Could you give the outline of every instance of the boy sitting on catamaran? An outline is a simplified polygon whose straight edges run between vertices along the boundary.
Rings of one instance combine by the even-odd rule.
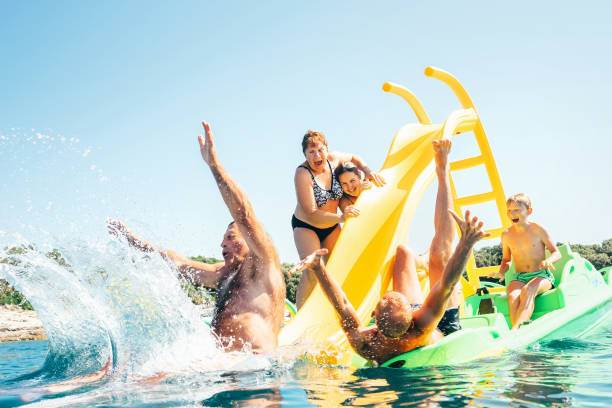
[[[493,276],[500,276],[506,282],[510,321],[513,331],[529,320],[534,309],[534,301],[536,296],[554,287],[555,278],[552,272],[554,268],[553,263],[561,259],[561,255],[547,230],[537,223],[528,220],[528,216],[532,213],[531,201],[526,194],[520,193],[507,198],[507,214],[513,224],[501,234],[503,257],[499,271]],[[516,272],[506,273],[509,269],[513,260]],[[550,251],[550,256],[546,257],[546,249]]]

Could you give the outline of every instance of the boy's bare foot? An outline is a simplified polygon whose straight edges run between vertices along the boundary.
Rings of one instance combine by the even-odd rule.
[[[528,325],[532,323],[532,320],[527,320],[529,321],[525,321],[518,324],[515,324],[515,326],[511,328],[511,331],[516,331],[523,327]]]
[[[451,139],[442,139],[438,140],[434,140],[432,143],[435,155],[435,160],[437,169],[446,169],[448,165],[448,159],[450,152],[452,144]]]

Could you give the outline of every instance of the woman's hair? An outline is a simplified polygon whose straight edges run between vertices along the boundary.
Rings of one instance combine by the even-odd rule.
[[[334,174],[338,180],[339,176],[347,172],[351,172],[358,176],[359,179],[363,178],[360,171],[352,162],[348,161],[344,161],[334,170]]]
[[[318,142],[320,142],[327,147],[327,143],[325,135],[321,132],[316,131],[309,129],[303,137],[302,148],[304,153],[308,146],[313,146]]]

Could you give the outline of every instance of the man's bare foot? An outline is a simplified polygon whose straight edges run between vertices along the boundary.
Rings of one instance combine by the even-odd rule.
[[[436,168],[441,170],[447,168],[448,164],[448,159],[452,144],[451,139],[441,139],[439,140],[434,140],[432,143],[435,155]]]

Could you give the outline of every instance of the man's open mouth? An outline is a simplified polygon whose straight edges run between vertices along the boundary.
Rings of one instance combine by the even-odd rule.
[[[519,220],[519,218],[513,218],[512,221],[513,223],[517,223]]]

